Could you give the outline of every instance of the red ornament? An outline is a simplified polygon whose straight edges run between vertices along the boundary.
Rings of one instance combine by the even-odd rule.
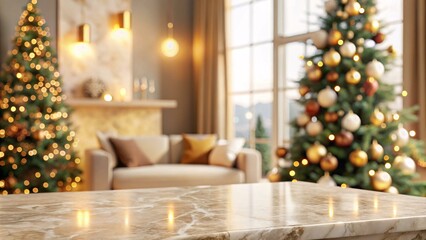
[[[371,77],[370,78],[369,77],[365,83],[364,82],[363,89],[367,96],[372,96],[377,92],[379,85],[378,81]]]
[[[385,39],[386,37],[387,36],[380,32],[376,34],[373,38],[374,41],[378,44],[382,43]]]
[[[352,133],[347,131],[343,131],[336,135],[335,142],[337,146],[342,147],[349,147],[352,143],[354,139],[354,137]]]
[[[325,115],[325,121],[329,123],[335,122],[337,121],[339,117],[337,113],[335,112],[326,112]]]
[[[334,71],[330,71],[332,72],[327,73],[326,77],[327,81],[332,82],[334,82],[338,80],[339,76],[340,75],[336,72]]]
[[[320,109],[320,106],[317,101],[312,100],[310,100],[306,103],[305,108],[306,114],[311,117],[315,116],[319,113]]]

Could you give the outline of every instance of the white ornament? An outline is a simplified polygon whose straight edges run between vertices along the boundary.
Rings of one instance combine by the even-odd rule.
[[[336,102],[338,97],[336,92],[329,87],[327,87],[319,92],[318,97],[318,102],[321,107],[327,108],[334,105]]]
[[[336,0],[329,0],[324,3],[324,7],[327,13],[331,14],[337,10],[337,4]]]
[[[340,48],[340,50],[339,50],[342,55],[342,56],[347,57],[353,57],[356,52],[356,45],[349,41],[346,41]]]
[[[310,118],[307,114],[303,113],[297,117],[296,121],[298,126],[303,127],[307,124],[309,123],[310,119]]]
[[[316,136],[320,133],[322,132],[323,128],[322,124],[319,122],[309,122],[306,127],[306,132],[311,136]]]
[[[326,47],[328,42],[328,33],[326,31],[322,30],[319,31],[312,35],[311,40],[312,38],[313,43],[317,48],[322,49]]]
[[[334,180],[329,174],[326,174],[320,178],[317,182],[318,184],[326,186],[333,187],[337,186],[336,182]]]
[[[416,171],[416,165],[415,161],[411,158],[406,156],[397,156],[394,161],[393,166],[398,169],[401,170],[402,173],[406,175],[414,174]]]
[[[392,132],[391,138],[394,142],[395,145],[400,147],[404,146],[408,144],[410,138],[409,135],[408,131],[404,128],[403,127],[399,127],[393,134]]]
[[[372,48],[376,45],[375,41],[374,41],[370,39],[366,39],[364,42],[364,46],[367,48]]]
[[[366,72],[367,76],[372,77],[376,79],[380,79],[383,75],[385,71],[384,65],[380,62],[375,59],[374,60],[368,63],[366,67]]]
[[[350,112],[344,116],[342,120],[342,127],[347,130],[351,132],[356,132],[354,131],[358,130],[361,125],[361,121],[360,117],[352,112]]]
[[[391,186],[386,190],[385,191],[385,192],[393,194],[399,194],[399,192],[397,188],[393,186]]]

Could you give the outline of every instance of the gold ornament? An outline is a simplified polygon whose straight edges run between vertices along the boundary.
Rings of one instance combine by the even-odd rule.
[[[334,46],[338,44],[338,41],[342,39],[342,33],[339,31],[335,29],[332,29],[329,33],[328,37],[328,41],[329,45]]]
[[[358,167],[362,167],[366,165],[368,161],[368,156],[366,152],[358,149],[352,152],[351,152],[349,157],[350,161],[354,166]]]
[[[317,142],[307,149],[306,153],[308,160],[311,164],[318,164],[323,157],[326,156],[327,152],[326,148],[322,145]]]
[[[347,38],[349,39],[353,39],[354,35],[354,32],[352,31],[348,31],[347,34]]]
[[[354,69],[352,69],[346,73],[345,78],[347,83],[350,84],[355,85],[359,83],[361,79],[361,74],[357,71]]]
[[[317,99],[320,106],[326,108],[333,106],[336,102],[338,97],[337,93],[328,86],[326,88],[321,90],[318,94]]]
[[[365,39],[363,38],[359,38],[356,42],[357,45],[360,46],[364,45]]]
[[[409,135],[408,131],[404,128],[403,129],[402,124],[395,132],[391,134],[391,138],[395,145],[401,147],[402,147],[408,144],[410,138]]]
[[[370,32],[375,34],[376,33],[377,33],[380,27],[380,24],[378,20],[374,19],[370,19],[370,21],[369,19],[365,25],[365,29]]]
[[[394,161],[393,166],[398,169],[405,175],[410,175],[415,173],[416,171],[416,165],[415,161],[411,158],[406,156],[397,156]]]
[[[40,141],[44,139],[44,132],[40,130],[35,130],[31,135],[33,139],[37,140],[35,141]]]
[[[370,119],[371,123],[372,123],[376,126],[380,126],[381,124],[385,122],[385,118],[384,114],[377,109],[375,109],[373,113],[370,117]]]
[[[315,82],[320,80],[322,76],[322,72],[320,68],[319,67],[315,67],[311,69],[310,69],[307,74],[309,80],[313,81]]]
[[[303,127],[307,125],[310,121],[311,118],[305,113],[303,113],[297,117],[296,121],[298,126]]]
[[[382,191],[386,190],[390,187],[392,183],[392,179],[389,173],[386,172],[381,170],[378,170],[374,175],[371,180],[372,185],[374,189],[378,191]]]
[[[383,148],[377,141],[378,140],[374,140],[370,147],[370,157],[372,160],[376,160],[376,161],[381,159],[384,153],[384,149]]]
[[[391,186],[386,190],[385,191],[385,192],[393,194],[399,194],[399,192],[397,188],[393,186]]]
[[[307,132],[309,136],[313,136],[313,137],[318,135],[319,134],[323,131],[323,127],[321,123],[322,122],[317,121],[315,122],[309,122],[306,126],[306,132]]]
[[[279,182],[281,179],[281,175],[278,168],[276,167],[274,167],[267,175],[268,180],[271,182]]]
[[[327,154],[327,156],[323,157],[320,161],[320,166],[323,171],[328,172],[334,171],[338,166],[338,161],[336,157],[331,154]]]
[[[310,88],[306,86],[303,85],[299,87],[299,92],[301,96],[305,96],[310,90]]]
[[[373,7],[368,8],[367,12],[369,15],[373,15],[373,14],[377,13],[377,8],[373,6]]]
[[[361,6],[357,1],[353,0],[348,0],[350,1],[346,4],[345,8],[345,12],[346,12],[351,16],[355,16],[359,14],[359,9],[360,11]]]
[[[325,65],[329,66],[330,67],[335,67],[340,64],[341,58],[341,57],[339,53],[333,49],[331,49],[331,50],[324,54],[323,58]]]

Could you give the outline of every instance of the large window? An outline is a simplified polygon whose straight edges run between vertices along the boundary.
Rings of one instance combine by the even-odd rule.
[[[277,146],[289,146],[292,132],[289,124],[302,110],[295,100],[300,97],[296,83],[304,73],[302,56],[313,54],[316,50],[310,43],[310,35],[319,29],[318,17],[325,14],[324,7],[324,0],[228,0],[227,21],[229,72],[231,87],[228,93],[233,105],[231,111],[234,117],[230,135],[246,138],[247,146],[259,149],[264,157],[263,168],[265,173],[273,163],[273,153]],[[402,0],[377,0],[377,7],[379,11],[377,18],[388,25],[383,31],[387,36],[385,42],[380,45],[384,48],[392,44],[399,54],[398,59],[387,76],[386,81],[397,83],[402,83],[402,63],[401,59],[402,47]]]

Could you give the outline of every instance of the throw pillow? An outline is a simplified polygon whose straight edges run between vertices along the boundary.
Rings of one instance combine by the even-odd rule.
[[[144,153],[139,148],[136,142],[132,139],[114,138],[110,138],[110,140],[113,146],[118,158],[123,165],[127,167],[136,167],[141,166],[152,165],[152,164],[148,159]]]
[[[194,137],[183,134],[183,152],[181,160],[181,163],[188,164],[208,164],[208,157],[210,152],[215,145],[216,141],[216,135],[207,135],[202,138]]]
[[[226,167],[230,167],[229,168],[233,166],[238,154],[242,149],[245,143],[245,139],[243,138],[235,138],[235,139],[220,143],[216,146],[215,147],[210,154],[209,159],[209,163],[210,165],[214,165]]]
[[[117,159],[116,154],[112,145],[110,141],[108,140],[112,137],[117,137],[117,132],[112,131],[108,132],[104,132],[98,131],[96,134],[99,144],[101,148],[102,149],[110,154],[112,158],[112,163],[113,167],[117,166]]]

